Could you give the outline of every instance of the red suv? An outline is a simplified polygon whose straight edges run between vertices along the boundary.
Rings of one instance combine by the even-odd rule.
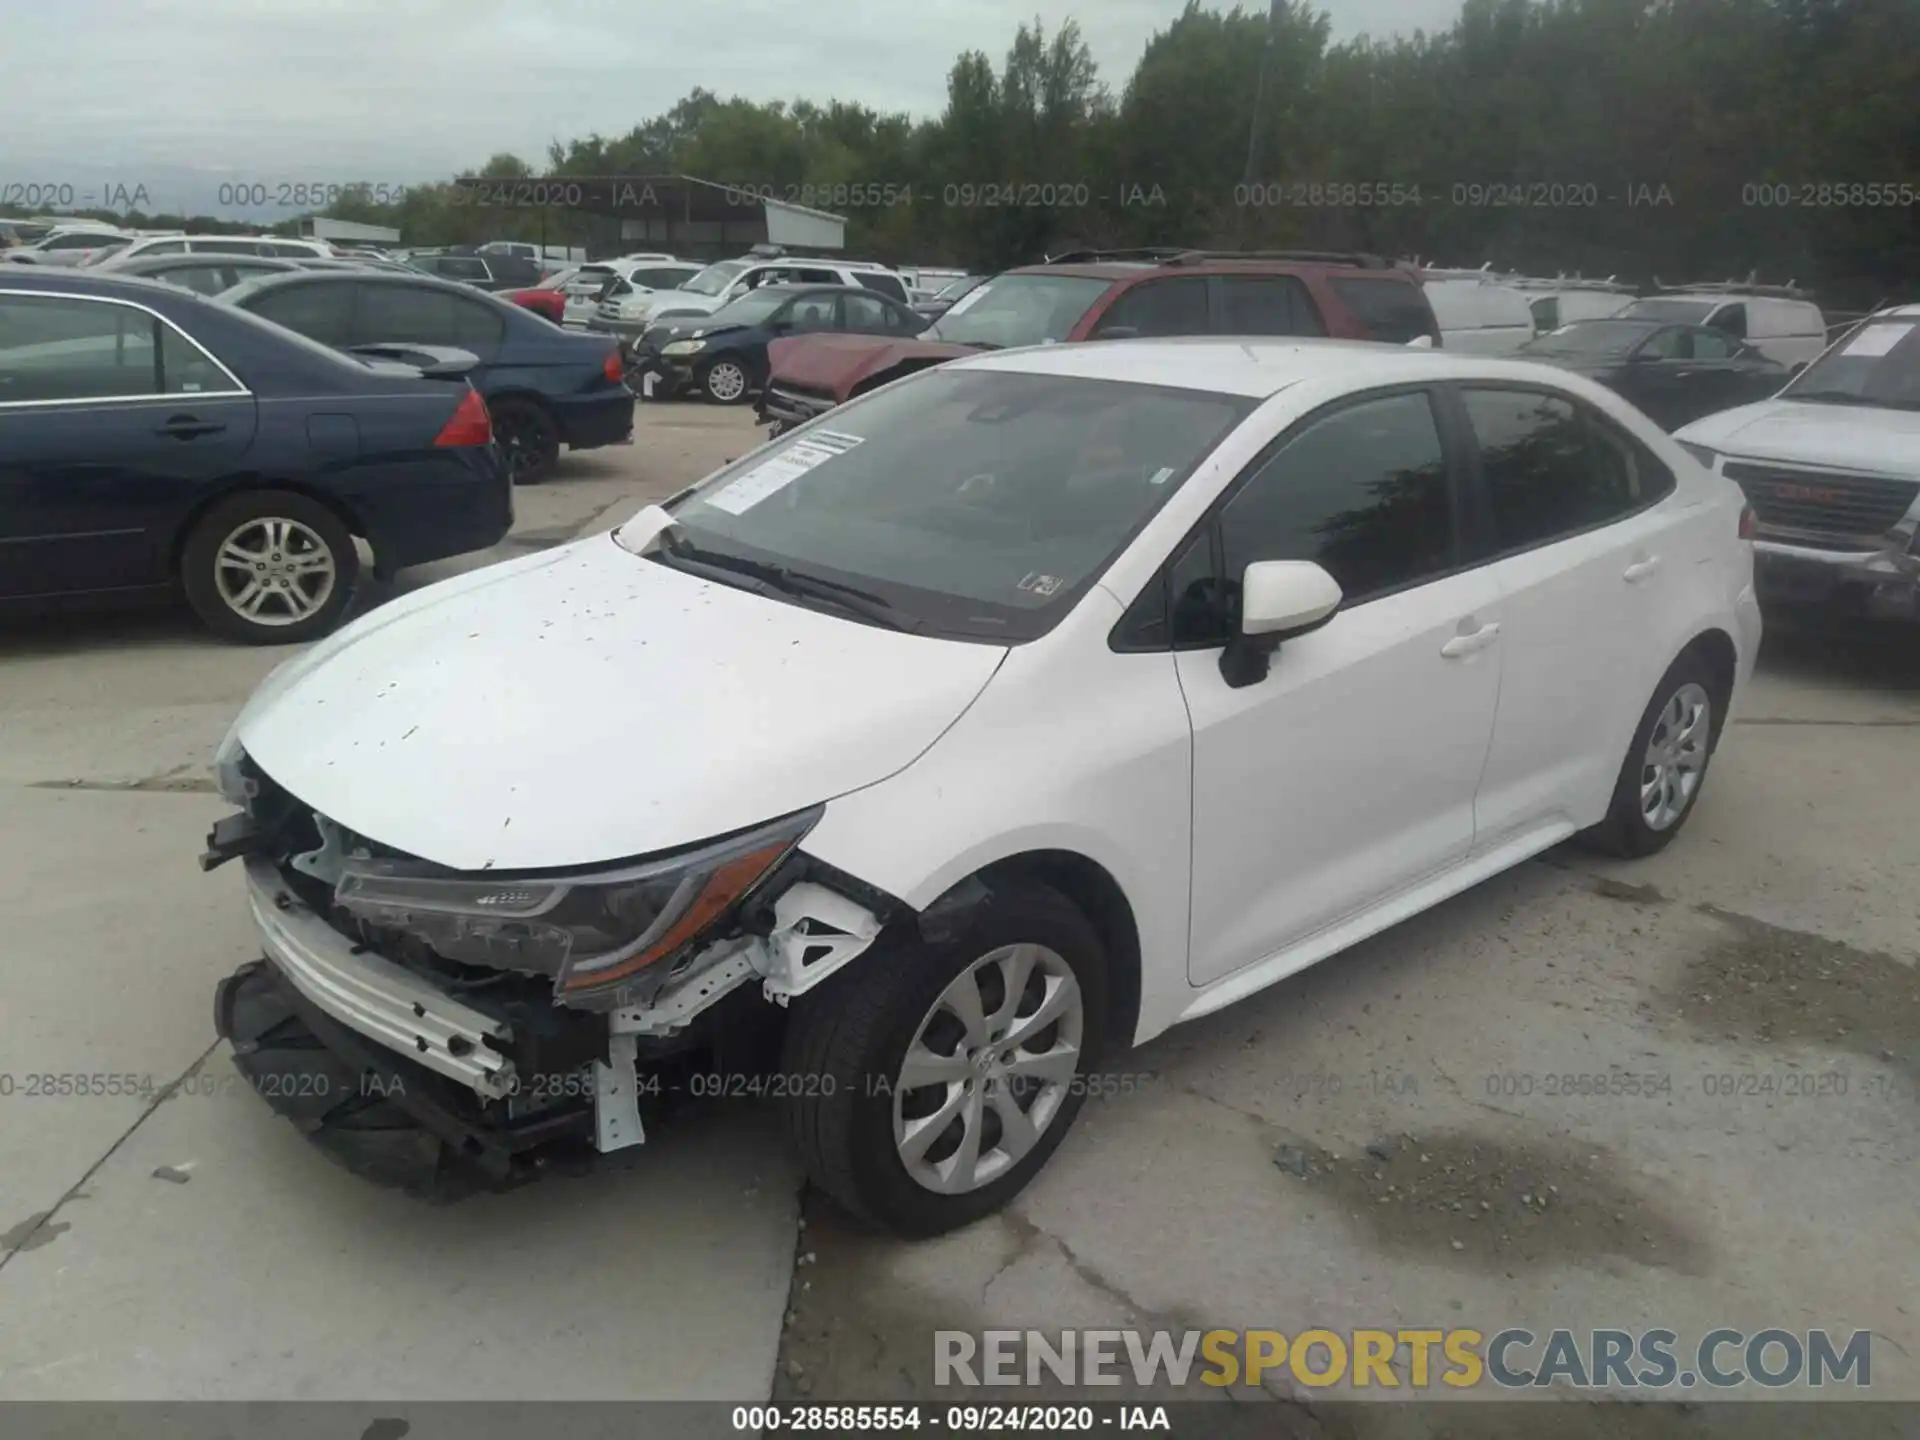
[[[1309,251],[1232,252],[1163,250],[1080,252],[1004,272],[964,296],[917,338],[901,339],[869,334],[812,334],[776,340],[770,347],[770,379],[760,399],[760,417],[787,429],[881,384],[978,350],[1072,341],[1178,335],[1319,336],[1405,344],[1423,337],[1438,347],[1441,333],[1415,271],[1371,255]]]

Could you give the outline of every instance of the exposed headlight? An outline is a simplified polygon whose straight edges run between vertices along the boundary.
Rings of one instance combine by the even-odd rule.
[[[696,339],[683,339],[670,342],[662,347],[661,354],[671,356],[678,355],[682,356],[694,354],[704,348],[705,341]]]
[[[563,876],[451,875],[419,862],[348,861],[335,892],[337,903],[371,924],[415,935],[443,957],[461,963],[553,976],[559,1003],[581,1003],[599,991],[617,989],[647,967],[676,957],[758,887],[812,827],[822,812],[818,807],[738,836],[674,856],[597,873]]]
[[[1692,442],[1676,441],[1676,443],[1701,465],[1710,470],[1716,468],[1718,453],[1709,447]]]

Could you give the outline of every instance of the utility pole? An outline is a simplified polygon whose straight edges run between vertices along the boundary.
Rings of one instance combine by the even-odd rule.
[[[1287,6],[1287,0],[1271,0],[1266,37],[1263,45],[1251,120],[1244,182],[1250,186],[1260,183],[1263,177],[1259,173],[1263,135],[1263,117],[1265,94],[1282,15]]]
[[[1282,14],[1288,0],[1271,0],[1266,35],[1262,49],[1250,122],[1247,155],[1243,180],[1250,198],[1251,188],[1264,182],[1260,172],[1264,122],[1265,95]],[[1254,223],[1255,208],[1249,204],[1240,207],[1239,222],[1240,242],[1244,248],[1248,232]]]

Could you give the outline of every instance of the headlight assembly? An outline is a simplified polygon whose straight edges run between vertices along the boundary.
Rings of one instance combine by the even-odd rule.
[[[449,875],[421,863],[358,859],[346,863],[334,897],[343,908],[373,925],[413,934],[446,959],[461,963],[553,976],[557,1001],[576,1004],[602,990],[616,989],[650,966],[677,956],[758,887],[808,832],[821,814],[819,807],[693,851],[597,873],[563,876]]]
[[[670,342],[663,346],[661,353],[664,355],[679,356],[691,355],[704,348],[705,341],[694,339],[684,339]]]

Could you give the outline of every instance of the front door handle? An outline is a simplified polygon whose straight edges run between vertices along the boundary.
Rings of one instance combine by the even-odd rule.
[[[1457,635],[1442,645],[1440,653],[1447,658],[1458,658],[1472,654],[1491,644],[1497,637],[1500,627],[1497,623],[1489,623],[1470,633]]]
[[[1651,575],[1660,568],[1661,561],[1659,556],[1651,556],[1633,562],[1623,571],[1623,578],[1629,583],[1637,583]]]
[[[209,434],[222,432],[227,428],[223,423],[203,421],[191,415],[177,415],[170,418],[154,430],[157,434],[179,439],[190,439]]]

